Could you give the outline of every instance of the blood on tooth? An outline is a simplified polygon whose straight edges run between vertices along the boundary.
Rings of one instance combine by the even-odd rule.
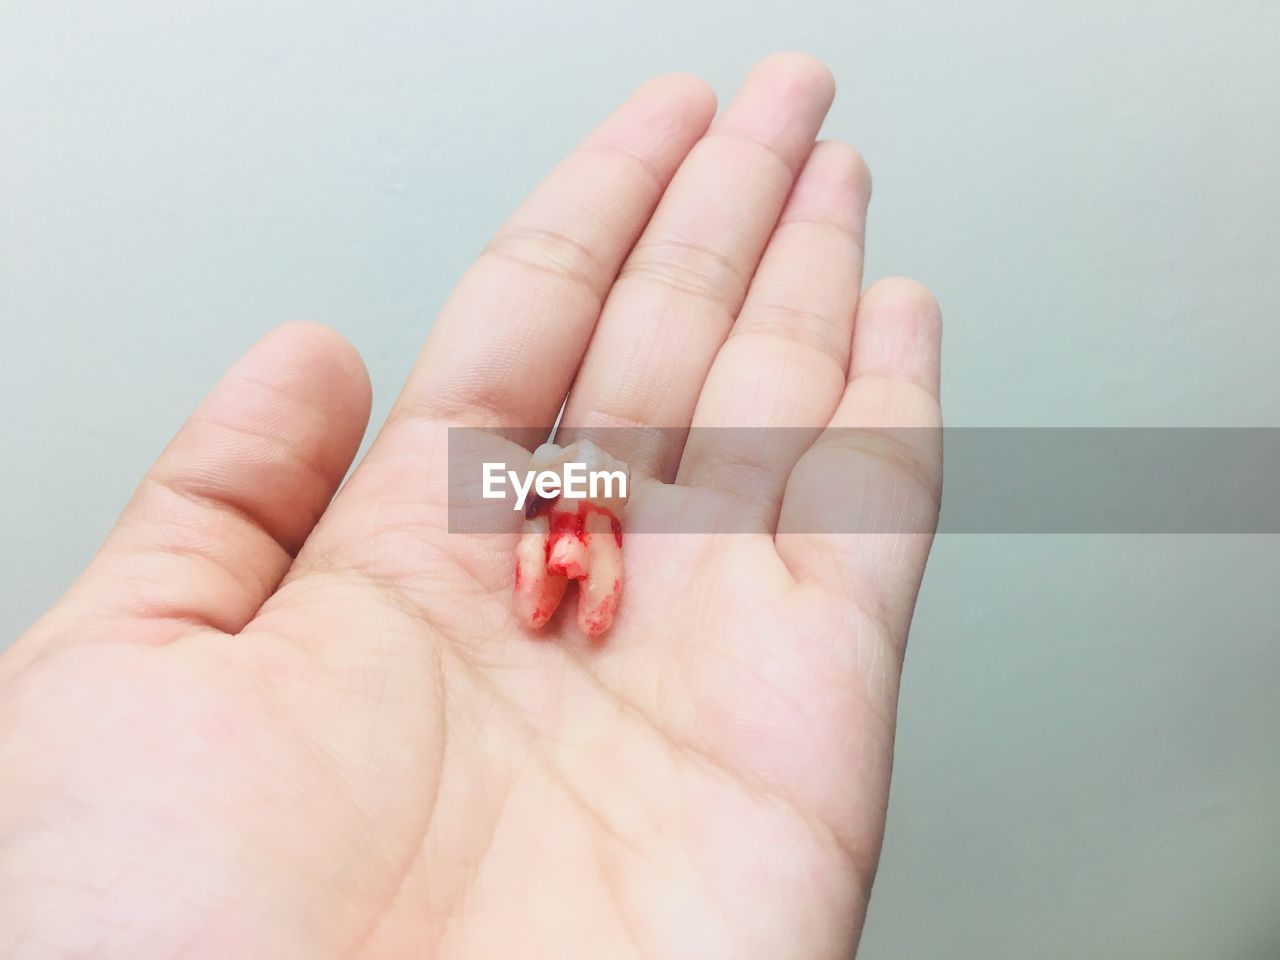
[[[590,636],[599,636],[612,625],[620,600],[623,565],[621,549],[613,526],[615,518],[608,511],[598,510],[590,514],[586,521],[587,526],[588,576],[579,582],[579,626]]]
[[[616,496],[599,503],[590,499],[567,501],[560,497],[549,500],[537,496],[528,503],[517,553],[515,601],[516,614],[530,627],[544,626],[557,609],[570,578],[579,582],[578,626],[590,637],[599,637],[613,624],[620,602],[622,579],[622,524],[612,508],[626,503],[626,496]],[[563,450],[554,444],[544,444],[535,451],[531,460],[532,470],[562,469],[566,462],[586,462],[589,472],[602,466],[630,474],[626,467],[588,441],[580,441]]]
[[[550,527],[546,516],[524,520],[517,549],[513,606],[517,615],[527,626],[535,628],[545,625],[557,608],[568,583],[567,579],[547,569],[546,557],[550,538]]]

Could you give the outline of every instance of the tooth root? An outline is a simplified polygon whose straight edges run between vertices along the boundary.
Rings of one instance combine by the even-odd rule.
[[[528,627],[539,628],[548,622],[560,604],[568,582],[564,576],[552,572],[548,569],[547,558],[550,542],[550,523],[546,516],[539,516],[524,521],[517,549],[513,606],[517,617]]]
[[[552,540],[547,562],[547,570],[573,580],[582,580],[587,574],[589,561],[587,547],[581,539],[571,534],[562,534]]]
[[[588,557],[586,578],[579,583],[578,625],[590,637],[599,637],[612,626],[620,602],[623,568],[620,534],[615,526],[616,522],[610,514],[594,511],[586,518],[585,535]]]
[[[555,499],[543,512],[525,521],[517,553],[515,603],[516,615],[529,627],[542,627],[556,611],[570,579],[579,581],[578,623],[583,632],[594,639],[608,630],[614,621],[620,600],[623,574],[620,527],[616,516],[628,498],[622,495],[606,498],[576,500]],[[579,440],[563,448],[551,442],[535,449],[530,462],[530,470],[563,472],[565,463],[584,463],[588,474],[598,471],[623,471],[630,486],[630,469],[589,440]]]

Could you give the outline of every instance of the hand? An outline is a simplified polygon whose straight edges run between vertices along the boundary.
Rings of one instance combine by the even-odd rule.
[[[837,472],[849,490],[906,470],[925,516],[936,517],[938,450],[875,456],[823,435],[787,476],[738,470],[692,440],[623,452],[639,480],[629,510],[654,510],[689,488],[754,510],[757,534],[633,536],[626,541],[627,582],[617,622],[601,642],[587,642],[567,614],[533,634],[511,615],[514,537],[446,532],[445,428],[549,425],[572,384],[567,425],[937,426],[939,315],[932,297],[909,280],[881,281],[859,296],[868,173],[851,147],[813,140],[834,92],[829,72],[807,56],[777,55],[759,65],[718,121],[709,89],[684,75],[647,83],[539,186],[460,281],[372,450],[335,498],[369,416],[368,378],[353,349],[324,328],[293,324],[266,337],[230,370],[152,468],[98,555],[69,593],[0,659],[0,954],[7,958],[377,958],[436,957],[847,958],[855,947],[881,843],[901,656],[929,544],[928,534],[823,534],[820,511],[843,507],[798,494],[818,471]],[[722,484],[750,477],[750,496]]]

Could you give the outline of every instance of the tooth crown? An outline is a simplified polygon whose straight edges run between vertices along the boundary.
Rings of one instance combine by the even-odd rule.
[[[549,471],[559,474],[563,487],[565,465],[569,463],[583,464],[588,475],[600,472],[621,472],[626,476],[628,495],[630,484],[630,472],[627,464],[613,457],[590,440],[582,439],[564,447],[551,443],[543,443],[533,453],[530,463],[530,469],[539,472]],[[630,496],[620,495],[619,485],[614,484],[615,496],[593,498],[589,495],[582,499],[597,506],[607,508],[616,512],[625,505]]]

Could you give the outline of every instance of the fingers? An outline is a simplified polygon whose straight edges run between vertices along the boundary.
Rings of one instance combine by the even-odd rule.
[[[199,626],[234,632],[244,626],[277,585],[349,467],[366,427],[370,403],[368,375],[355,350],[334,332],[312,324],[293,324],[272,332],[241,358],[215,387],[149,471],[92,564],[55,611],[54,618],[99,616],[154,620],[157,643]]]
[[[757,511],[760,527],[772,530],[786,481],[797,458],[814,438],[806,432],[785,429],[803,427],[820,428],[830,420],[846,384],[854,318],[861,282],[866,214],[871,181],[865,164],[853,147],[826,141],[816,146],[797,182],[761,262],[740,315],[716,357],[697,404],[691,433],[681,461],[678,483],[720,487],[739,494],[745,509]],[[778,428],[775,435],[756,430],[697,429],[699,428]]]
[[[678,75],[659,78],[643,86],[548,176],[501,229],[460,282],[438,319],[393,415],[425,416],[471,426],[551,426],[582,358],[610,285],[680,162],[705,130],[715,109],[714,95],[700,79]]]
[[[870,418],[875,408],[874,403],[855,401],[859,387],[874,391],[877,379],[895,386],[904,399],[914,395],[917,401],[930,408],[935,407],[940,398],[941,348],[941,311],[936,300],[927,288],[910,278],[893,277],[878,281],[864,292],[857,316],[850,369],[850,384],[842,403],[855,418],[860,411]]]
[[[571,394],[563,423],[568,427],[647,426],[661,428],[688,426],[709,367],[743,302],[748,285],[794,181],[810,152],[833,95],[833,80],[825,66],[804,54],[779,54],[765,60],[751,72],[736,99],[684,162],[617,280]],[[670,480],[675,474],[681,440],[670,432],[636,441],[636,449],[610,449],[636,469]]]
[[[779,554],[798,579],[815,582],[834,591],[881,599],[874,615],[904,638],[937,518],[942,466],[939,394],[941,318],[937,303],[927,290],[910,279],[888,279],[873,285],[863,294],[855,323],[849,382],[828,429],[796,466],[786,488],[776,539]]]

